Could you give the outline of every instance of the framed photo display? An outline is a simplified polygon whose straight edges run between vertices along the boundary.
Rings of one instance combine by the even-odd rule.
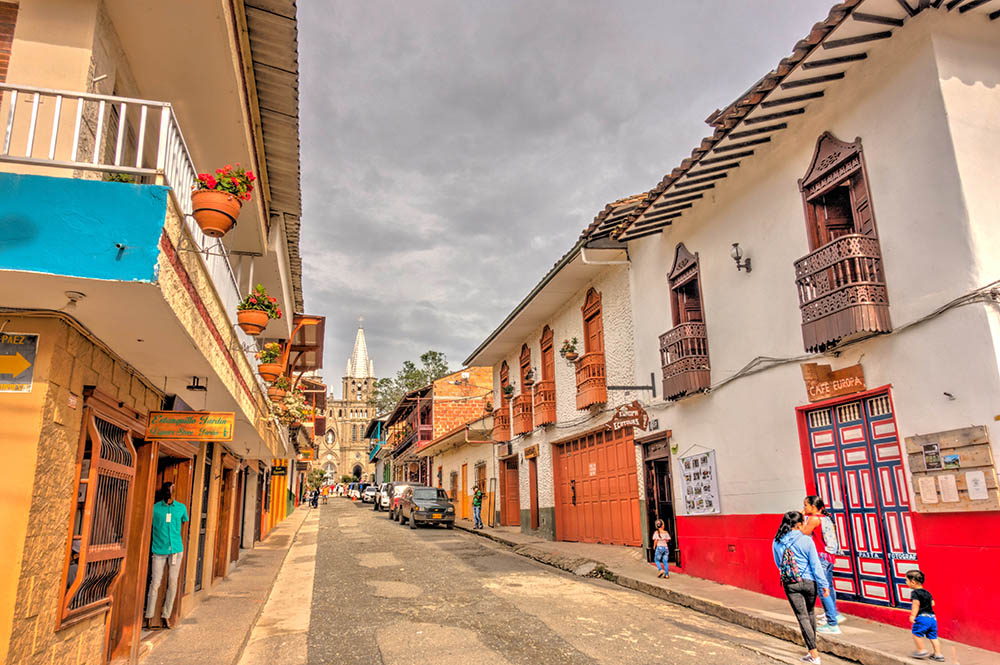
[[[686,514],[704,514],[719,513],[721,509],[719,497],[715,451],[711,450],[680,458],[684,502]]]

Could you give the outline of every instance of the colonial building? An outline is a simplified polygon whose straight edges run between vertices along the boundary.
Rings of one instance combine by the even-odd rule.
[[[320,452],[320,463],[328,470],[332,470],[337,478],[347,475],[371,482],[375,470],[373,462],[369,460],[370,442],[365,435],[365,431],[376,410],[372,401],[375,381],[374,362],[369,358],[363,326],[359,323],[352,354],[348,360],[345,375],[342,381],[342,396],[340,400],[329,400],[327,412],[327,431],[334,434],[324,438]]]

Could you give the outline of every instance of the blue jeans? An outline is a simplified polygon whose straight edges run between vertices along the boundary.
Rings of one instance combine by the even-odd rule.
[[[474,526],[478,528],[482,528],[483,524],[481,518],[481,505],[473,505]]]
[[[667,575],[669,574],[667,568],[668,564],[669,550],[665,547],[656,547],[654,555],[654,563],[656,567]]]
[[[829,596],[824,596],[820,593],[820,598],[827,620],[828,626],[833,627],[837,625],[836,591],[833,585],[833,575],[834,563],[821,559],[822,566],[830,589]]]

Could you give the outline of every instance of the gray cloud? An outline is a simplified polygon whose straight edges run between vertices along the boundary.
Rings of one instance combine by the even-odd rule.
[[[709,131],[703,120],[716,107],[724,107],[775,64],[828,11],[830,0],[701,0],[694,2],[570,0],[543,2],[337,0],[299,4],[302,126],[304,280],[308,312],[327,316],[325,375],[336,386],[352,347],[358,315],[364,315],[369,349],[382,376],[429,348],[442,350],[456,366],[502,319],[575,240],[580,231],[607,202],[652,187]]]

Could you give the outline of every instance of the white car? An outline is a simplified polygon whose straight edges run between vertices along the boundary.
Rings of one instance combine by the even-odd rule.
[[[369,485],[363,490],[361,497],[362,502],[367,503],[371,502],[374,503],[377,489],[374,485]]]

